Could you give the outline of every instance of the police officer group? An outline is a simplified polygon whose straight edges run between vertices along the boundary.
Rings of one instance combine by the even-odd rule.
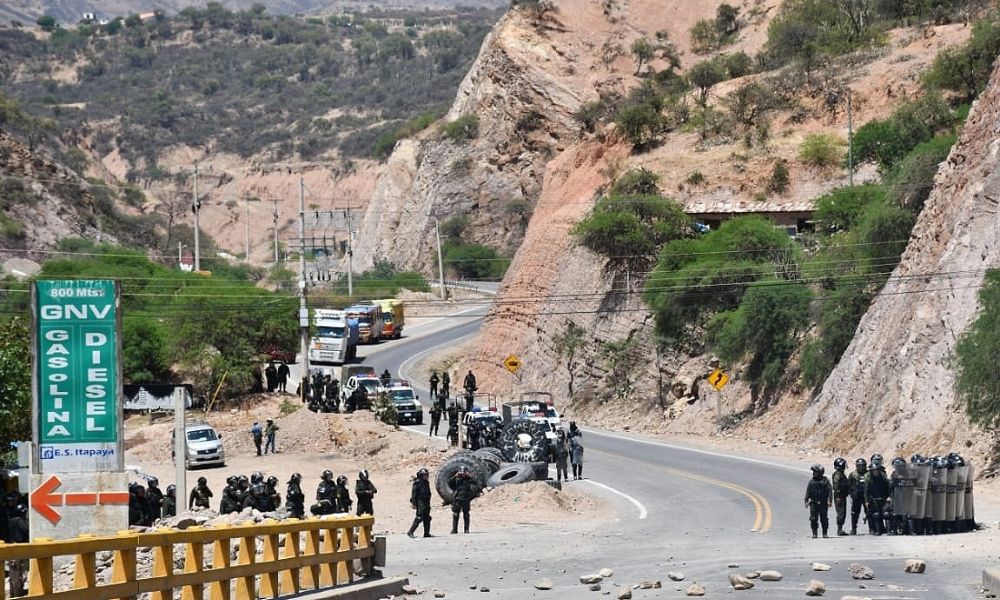
[[[828,508],[834,505],[836,512],[837,536],[857,535],[858,521],[863,518],[871,535],[924,535],[970,531],[976,528],[972,492],[973,470],[958,453],[928,458],[915,453],[908,462],[902,457],[893,458],[892,473],[887,474],[881,454],[873,454],[867,462],[864,458],[856,458],[854,471],[846,474],[847,462],[844,458],[836,458],[832,478],[826,478],[824,466],[816,464],[811,467],[812,477],[807,486],[804,501],[810,512],[810,525],[813,538],[817,538],[821,527],[823,537],[828,538]],[[848,498],[850,501],[850,531],[845,531]]]

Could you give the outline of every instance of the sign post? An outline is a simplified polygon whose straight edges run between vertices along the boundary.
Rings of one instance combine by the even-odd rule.
[[[113,534],[127,525],[127,482],[124,474],[122,397],[120,292],[116,282],[107,280],[38,280],[32,287],[32,343],[33,435],[35,451],[30,506],[36,514],[30,520],[32,537],[68,538],[83,534]]]

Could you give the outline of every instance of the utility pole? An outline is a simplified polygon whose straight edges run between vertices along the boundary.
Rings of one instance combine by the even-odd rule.
[[[176,489],[176,498],[183,503],[187,503],[186,466],[187,449],[186,444],[186,408],[187,390],[181,386],[175,386],[174,391],[174,455],[176,479],[175,483]]]
[[[304,198],[305,192],[304,179],[300,175],[299,206],[299,239],[300,243],[299,276],[300,316],[300,346],[302,370],[302,378],[307,377],[309,372],[308,344],[309,324],[309,313],[306,300],[306,288],[305,269],[306,265],[305,252],[305,207]],[[300,397],[305,400],[304,390],[300,390]]]
[[[847,105],[848,127],[848,152],[849,174],[849,185],[853,187],[853,131],[852,108],[852,93],[850,88],[847,88]]]
[[[273,197],[273,218],[274,248],[274,261],[276,267],[279,260],[278,231],[278,217],[279,215],[277,205],[277,199]]]
[[[196,161],[194,166],[193,187],[193,200],[194,222],[194,242],[195,246],[194,253],[194,269],[196,272],[201,270],[200,263],[199,215],[200,209],[200,200],[198,192],[198,165]]]
[[[347,221],[348,231],[347,257],[348,261],[348,294],[349,298],[353,299],[353,228],[352,223],[350,203],[348,201],[348,206],[345,212],[345,216]]]
[[[441,238],[440,233],[439,220],[435,215],[435,228],[436,236],[437,254],[439,273],[439,278],[440,296],[441,300],[446,300],[447,295],[444,278],[443,264]]]
[[[249,196],[245,196],[245,240],[246,244],[245,253],[245,262],[249,263],[250,259],[250,201]]]
[[[178,242],[178,268],[180,268],[182,263],[182,246],[183,246],[182,242]]]

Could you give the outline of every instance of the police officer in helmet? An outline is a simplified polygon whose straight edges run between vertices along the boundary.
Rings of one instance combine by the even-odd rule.
[[[831,479],[831,483],[833,490],[833,497],[836,513],[837,535],[842,536],[848,535],[844,529],[847,513],[847,499],[850,494],[850,483],[846,471],[847,461],[841,457],[834,460],[834,472]]]
[[[824,538],[828,538],[828,510],[833,500],[833,491],[830,481],[825,475],[825,468],[817,463],[811,467],[812,477],[807,486],[804,500],[805,506],[810,510],[810,525],[813,538],[817,538],[818,530],[821,523]]]

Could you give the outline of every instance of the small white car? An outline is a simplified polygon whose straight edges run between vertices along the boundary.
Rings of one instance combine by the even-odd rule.
[[[392,382],[386,390],[387,394],[394,403],[398,414],[398,419],[399,423],[407,422],[421,425],[424,420],[424,413],[422,404],[412,388],[408,385],[404,385],[399,382]]]
[[[210,425],[202,423],[188,424],[185,429],[186,447],[185,465],[188,469],[198,466],[225,466],[225,452],[221,435]]]

